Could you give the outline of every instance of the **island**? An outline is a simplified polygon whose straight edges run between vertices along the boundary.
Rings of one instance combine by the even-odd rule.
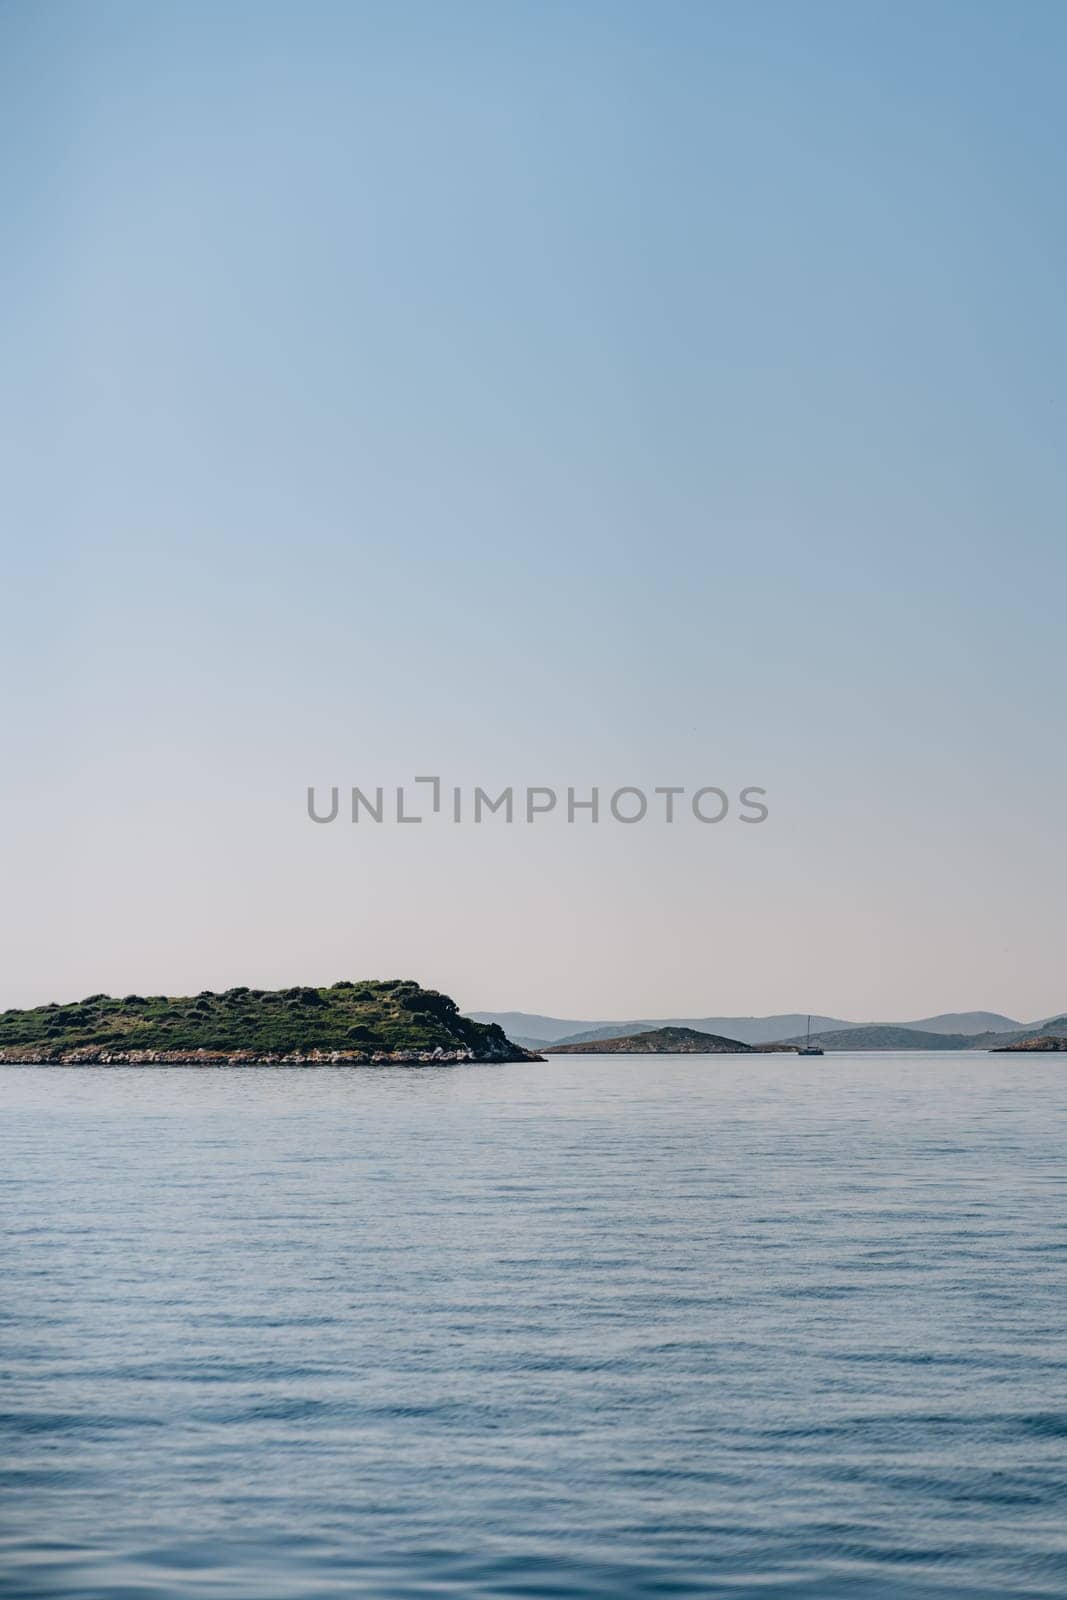
[[[1029,1052],[1067,1052],[1067,1035],[1040,1034],[1035,1036],[1029,1036],[1005,1045],[994,1047],[994,1053]]]
[[[904,1025],[884,1024],[871,1024],[812,1033],[809,1041],[827,1051],[851,1052],[917,1050],[930,1051],[946,1051],[986,1047],[986,1039],[996,1035],[975,1037],[951,1033],[938,1033]],[[800,1048],[808,1041],[802,1033],[781,1042],[786,1046]]]
[[[543,1054],[641,1054],[751,1054],[782,1047],[752,1046],[739,1041],[681,1026],[668,1026],[622,1036],[546,1047]]]
[[[0,1012],[0,1063],[76,1065],[212,1065],[393,1063],[421,1064],[539,1061],[541,1056],[513,1043],[498,1025],[476,1022],[462,1015],[452,998],[407,979],[341,981],[324,988],[298,986],[276,991],[238,986],[219,993],[208,990],[186,997],[125,995],[121,1000],[97,993],[80,1002]]]

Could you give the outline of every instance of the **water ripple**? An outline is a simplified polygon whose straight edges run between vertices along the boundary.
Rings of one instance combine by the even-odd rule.
[[[765,1600],[1060,1600],[1067,1591],[1067,1228],[1061,1146],[1067,1076],[1054,1062],[928,1057],[657,1061],[574,1057],[504,1068],[427,1072],[291,1069],[256,1072],[2,1068],[4,1292],[0,1321],[0,1600],[270,1600],[755,1597]]]

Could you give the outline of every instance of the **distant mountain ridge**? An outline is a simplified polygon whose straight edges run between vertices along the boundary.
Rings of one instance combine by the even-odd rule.
[[[971,1035],[923,1030],[903,1025],[870,1025],[811,1034],[810,1041],[828,1052],[900,1051],[1033,1050],[1067,1050],[1067,1018],[1060,1018],[1061,1032],[1058,1036],[1046,1027],[1039,1033],[1010,1034],[995,1032]],[[681,1026],[638,1031],[625,1035],[596,1036],[569,1042],[563,1041],[542,1047],[544,1054],[682,1054],[753,1053],[796,1050],[809,1042],[806,1033],[775,1043],[753,1045]]]
[[[812,1041],[828,1051],[900,1050],[981,1050],[1019,1048],[1026,1049],[1039,1042],[1044,1049],[1053,1047],[1044,1043],[1049,1037],[1067,1036],[1067,1015],[1008,1030],[990,1030],[973,1034],[942,1032],[931,1029],[921,1029],[914,1025],[873,1024],[845,1030],[836,1029],[812,1034]],[[805,1042],[803,1034],[781,1042],[789,1046],[799,1046]]]
[[[473,1012],[468,1015],[477,1022],[498,1024],[513,1041],[535,1051],[554,1045],[582,1045],[610,1038],[627,1037],[665,1027],[682,1027],[752,1045],[794,1041],[807,1031],[807,1014],[796,1013],[741,1017],[712,1016],[660,1019],[590,1020],[566,1019],[524,1012]],[[923,1040],[940,1036],[953,1039],[948,1048],[983,1048],[985,1039],[993,1036],[1002,1042],[1051,1031],[1062,1018],[1027,1024],[988,1010],[941,1014],[906,1022],[859,1023],[813,1013],[811,1017],[812,1035],[825,1045],[828,1035],[890,1029],[912,1036],[900,1043],[880,1045],[847,1045],[839,1038],[833,1048],[947,1048],[937,1041],[927,1044]]]
[[[598,1038],[620,1037],[667,1027],[682,1027],[705,1033],[726,1037],[748,1044],[773,1043],[806,1027],[807,1014],[791,1013],[759,1017],[693,1016],[662,1019],[567,1019],[521,1012],[498,1013],[478,1011],[466,1014],[474,1021],[497,1024],[515,1042],[535,1041],[528,1047],[536,1049],[549,1044],[589,1042]],[[812,1013],[812,1029],[850,1028],[856,1025],[846,1020]]]
[[[986,1011],[971,1011],[960,1013],[946,1013],[897,1024],[889,1022],[864,1025],[869,1026],[895,1026],[923,1032],[963,1035],[1010,1032],[1026,1026],[1019,1021],[1000,1014]]]
[[[996,1048],[1018,1045],[1025,1046],[1033,1042],[1051,1037],[1067,1037],[1067,1014],[1060,1014],[1024,1028],[1020,1031],[1011,1034],[998,1036],[995,1044]]]

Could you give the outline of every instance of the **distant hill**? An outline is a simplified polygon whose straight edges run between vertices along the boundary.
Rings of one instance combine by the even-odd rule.
[[[854,1028],[812,1034],[812,1041],[828,1051],[900,1050],[956,1050],[982,1047],[972,1036],[922,1031],[903,1025],[868,1025]],[[780,1042],[789,1045],[801,1046],[806,1042],[803,1034]]]
[[[750,1044],[771,1043],[804,1029],[807,1021],[805,1013],[781,1014],[762,1017],[730,1017],[718,1016],[612,1020],[596,1019],[582,1021],[518,1012],[500,1013],[477,1011],[468,1014],[474,1021],[498,1024],[510,1038],[529,1044],[531,1048],[541,1048],[552,1043],[580,1043],[599,1038],[626,1036],[663,1027],[688,1027],[699,1031],[728,1037]],[[812,1028],[823,1030],[855,1027],[855,1023],[827,1016],[812,1014]]]
[[[471,1012],[473,1020],[500,1025],[510,1038],[532,1050],[543,1050],[553,1044],[582,1045],[669,1027],[682,1027],[752,1045],[799,1042],[807,1028],[807,1016],[799,1013],[754,1017],[716,1016],[581,1022],[538,1014]],[[812,1036],[827,1049],[891,1049],[984,1048],[992,1044],[1067,1030],[1067,1021],[1061,1016],[1026,1025],[996,1012],[975,1011],[940,1014],[907,1022],[858,1023],[812,1013]],[[846,1043],[846,1035],[854,1041],[879,1035],[890,1043]]]
[[[577,1043],[557,1044],[546,1048],[545,1054],[686,1054],[753,1053],[752,1048],[743,1042],[685,1027],[662,1027],[628,1035]]]
[[[994,1048],[1009,1047],[1029,1047],[1047,1039],[1067,1036],[1067,1015],[1058,1015],[1039,1022],[1023,1026],[1013,1033],[998,1035],[994,1042]]]
[[[596,1028],[566,1036],[555,1041],[555,1045],[577,1045],[655,1031],[656,1024],[634,1022],[624,1023],[606,1024]]]
[[[1067,1015],[1061,1014],[1044,1019],[1039,1023],[1032,1024],[1022,1029],[1023,1034],[1029,1034],[1039,1029],[1047,1031],[1058,1032],[1067,1031]]]
[[[997,1013],[981,1011],[959,1013],[946,1013],[896,1025],[910,1029],[931,1033],[943,1033],[970,1036],[988,1033],[1009,1033],[1024,1027],[1022,1023]]]
[[[957,1015],[961,1021],[988,1021],[991,1017],[999,1026],[974,1033],[941,1031],[934,1028],[922,1029],[916,1024],[877,1024],[813,1034],[813,1040],[826,1050],[987,1050],[1016,1046],[1025,1047],[1031,1042],[1067,1034],[1067,1015],[1027,1026],[1013,1025],[1013,1030],[1005,1029],[1001,1025],[1009,1020],[990,1013],[962,1013]],[[782,1042],[793,1046],[803,1043],[803,1035],[798,1035]],[[939,1017],[927,1019],[930,1023],[939,1023],[948,1019]]]
[[[528,1037],[543,1042],[554,1042],[572,1034],[600,1026],[599,1022],[580,1019],[566,1019],[518,1011],[494,1012],[475,1011],[466,1014],[475,1022],[501,1027],[510,1038]],[[630,1023],[619,1023],[611,1026],[630,1027]]]
[[[128,995],[120,1000],[99,993],[76,1003],[0,1013],[0,1060],[53,1062],[96,1061],[196,1061],[204,1051],[209,1059],[250,1061],[321,1057],[355,1061],[386,1059],[418,1061],[434,1058],[510,1061],[529,1059],[528,1052],[514,1045],[499,1028],[465,1018],[447,995],[423,989],[412,980],[339,982],[326,989],[302,986],[274,992],[240,987],[186,997]]]

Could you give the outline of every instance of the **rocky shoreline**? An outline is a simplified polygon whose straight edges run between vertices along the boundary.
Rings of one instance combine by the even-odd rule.
[[[74,1066],[86,1065],[117,1066],[128,1065],[143,1066],[376,1065],[411,1065],[494,1064],[525,1061],[534,1062],[544,1058],[514,1045],[508,1051],[488,1053],[464,1049],[438,1049],[428,1052],[370,1052],[314,1050],[282,1053],[258,1052],[249,1050],[227,1051],[205,1049],[189,1050],[142,1050],[118,1051],[101,1047],[89,1047],[56,1053],[32,1048],[0,1050],[0,1064]]]
[[[994,1053],[1039,1052],[1067,1052],[1067,1036],[1055,1035],[1041,1035],[1011,1044],[994,1048]]]

